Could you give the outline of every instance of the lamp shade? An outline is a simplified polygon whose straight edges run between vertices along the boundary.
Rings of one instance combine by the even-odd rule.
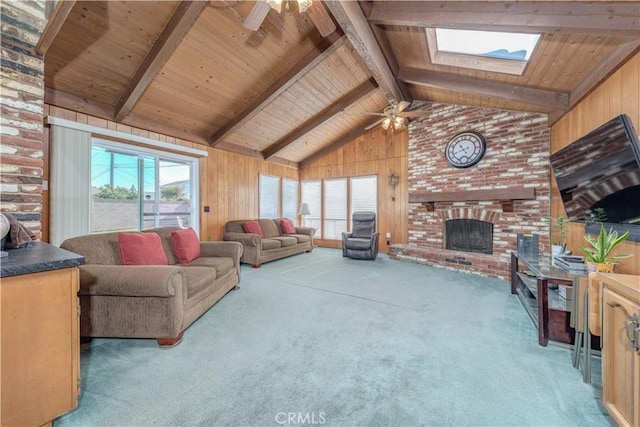
[[[307,203],[302,203],[300,206],[298,211],[298,215],[309,215],[311,214]]]

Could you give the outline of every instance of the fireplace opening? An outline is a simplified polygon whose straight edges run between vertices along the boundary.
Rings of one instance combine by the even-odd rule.
[[[472,219],[454,219],[445,221],[445,248],[450,250],[488,254],[493,254],[493,224],[488,222]]]

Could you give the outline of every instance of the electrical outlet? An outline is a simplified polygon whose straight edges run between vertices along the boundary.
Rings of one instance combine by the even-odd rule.
[[[389,239],[391,238],[391,233],[389,232],[386,233],[386,238]]]
[[[204,212],[206,213],[210,212],[210,207],[208,206],[204,206]]]

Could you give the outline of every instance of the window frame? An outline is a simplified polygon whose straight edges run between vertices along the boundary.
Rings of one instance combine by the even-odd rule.
[[[115,152],[133,156],[144,157],[149,157],[153,158],[157,169],[161,161],[175,162],[188,164],[190,168],[189,178],[190,186],[189,204],[190,214],[190,226],[199,236],[200,216],[199,210],[200,196],[200,167],[199,158],[151,148],[142,146],[134,146],[130,144],[105,139],[98,136],[91,136],[91,152],[94,146],[100,147]],[[160,197],[160,173],[156,176],[154,185],[158,201]],[[92,186],[93,176],[93,163],[91,158],[90,171],[90,187]],[[139,177],[137,184],[138,186],[138,192],[142,190]],[[90,228],[89,233],[94,234],[102,232],[100,231],[94,233],[90,222]],[[142,223],[138,223],[138,232],[142,229]],[[89,197],[90,203],[93,203],[93,197]]]

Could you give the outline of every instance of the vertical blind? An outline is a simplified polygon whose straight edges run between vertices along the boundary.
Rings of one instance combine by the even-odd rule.
[[[91,134],[84,131],[57,126],[51,126],[51,172],[50,195],[50,244],[59,245],[68,238],[88,234],[90,230],[91,182]]]

